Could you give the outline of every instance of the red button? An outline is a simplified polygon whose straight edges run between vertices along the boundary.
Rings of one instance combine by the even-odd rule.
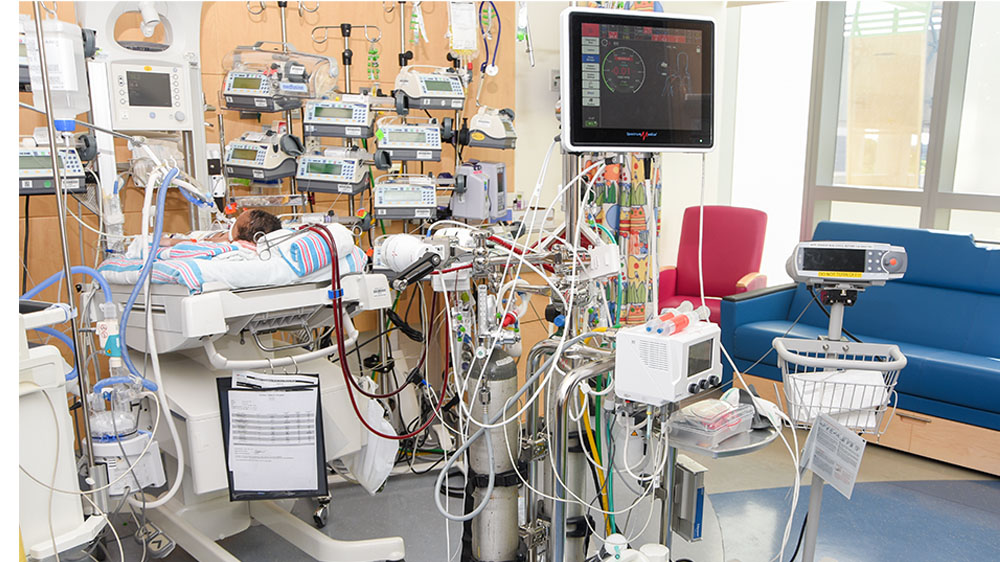
[[[897,265],[897,261],[896,258],[892,258],[888,261],[891,266],[895,266]]]

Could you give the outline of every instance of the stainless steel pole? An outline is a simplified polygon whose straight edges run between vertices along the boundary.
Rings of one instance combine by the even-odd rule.
[[[55,130],[45,45],[40,7],[40,2],[36,1],[33,3],[34,21],[40,57],[42,87],[46,113],[46,124],[51,148],[50,153],[52,168],[56,172],[53,179],[56,198],[63,264],[63,279],[69,304],[75,309],[79,310],[74,301],[74,292],[65,221],[66,208],[59,162],[57,137]],[[77,324],[71,320],[70,325],[73,344],[73,356],[81,398],[81,404],[84,432],[86,436],[88,477],[93,475],[94,469],[92,444],[87,396],[89,392],[86,367],[82,354]]]
[[[566,525],[566,507],[565,500],[567,493],[562,483],[566,477],[566,465],[568,437],[566,413],[569,401],[578,385],[583,381],[614,370],[616,360],[612,357],[598,361],[587,363],[570,371],[563,379],[556,394],[553,453],[555,461],[553,468],[556,476],[554,490],[555,498],[550,539],[551,562],[563,562],[565,555]]]

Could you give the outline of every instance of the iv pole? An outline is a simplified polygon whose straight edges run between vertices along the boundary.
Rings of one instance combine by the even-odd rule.
[[[46,113],[46,124],[51,146],[50,154],[52,169],[56,171],[53,175],[54,187],[56,199],[63,265],[63,277],[68,301],[73,309],[78,310],[74,303],[74,291],[68,246],[65,219],[66,210],[65,195],[62,188],[62,178],[60,172],[59,154],[55,131],[46,52],[40,8],[40,2],[34,1],[33,6],[35,29],[38,41],[40,59],[42,87]],[[86,436],[87,460],[87,476],[92,477],[94,473],[93,452],[90,425],[90,411],[86,397],[88,394],[86,364],[83,360],[77,323],[71,319],[70,324],[73,347],[73,356],[81,398],[81,406],[84,432]]]

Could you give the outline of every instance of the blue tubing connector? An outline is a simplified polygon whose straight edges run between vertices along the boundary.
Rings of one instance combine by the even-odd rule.
[[[164,219],[163,214],[167,190],[171,182],[175,179],[179,172],[177,168],[172,168],[165,176],[157,192],[156,212],[155,223],[150,250],[136,283],[125,304],[120,323],[120,345],[122,360],[129,372],[146,383],[145,379],[132,362],[126,340],[126,336],[128,329],[128,321],[136,299],[144,284],[154,264],[163,230]]]
[[[35,328],[33,330],[56,338],[68,346],[71,351],[75,353],[75,347],[71,339],[67,335],[52,328],[44,326]],[[70,372],[65,375],[65,381],[75,380],[77,373],[75,366]]]
[[[71,266],[71,274],[86,274],[93,278],[99,285],[104,295],[105,302],[112,302],[112,297],[110,287],[108,283],[98,271],[88,266]],[[19,298],[24,299],[30,299],[36,296],[42,291],[63,278],[64,272],[60,270],[28,291]]]
[[[137,381],[133,377],[125,376],[115,376],[102,379],[95,384],[93,388],[94,392],[99,394],[105,387],[115,384],[131,384]],[[153,392],[157,391],[157,386],[151,381],[140,377],[138,380],[144,388]]]

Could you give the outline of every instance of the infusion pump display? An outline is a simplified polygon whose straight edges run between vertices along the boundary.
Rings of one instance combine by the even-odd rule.
[[[374,114],[371,110],[370,104],[365,96],[345,95],[336,100],[322,100],[306,102],[304,121],[304,129],[307,136],[366,139],[371,137],[373,133],[373,118]]]
[[[364,190],[369,184],[369,175],[368,166],[364,165],[360,157],[342,156],[330,156],[319,154],[299,156],[296,176],[298,190],[305,192],[341,193],[355,195]]]
[[[440,161],[441,152],[441,132],[439,126],[435,123],[429,124],[411,125],[395,124],[380,124],[376,136],[377,147],[388,152],[392,160]]]
[[[405,95],[411,108],[424,109],[442,109],[459,110],[463,109],[466,95],[464,87],[460,77],[449,69],[434,67],[406,66],[401,68],[395,80],[394,87]],[[418,72],[416,68],[428,68],[433,72]]]
[[[436,206],[436,186],[432,179],[424,176],[398,176],[379,178],[375,185],[373,193],[373,204],[376,219],[397,219],[434,218]]]
[[[51,149],[47,147],[19,149],[19,195],[50,194],[55,193],[54,175],[51,164]],[[63,191],[70,193],[86,193],[85,176],[83,165],[76,150],[68,148],[59,149],[61,175]]]
[[[647,13],[585,9],[569,9],[563,13],[562,57],[563,95],[563,142],[572,150],[621,150],[627,147],[642,151],[705,150],[712,148],[714,24],[711,20],[679,18]]]
[[[178,66],[166,65],[132,64],[115,63],[111,64],[111,92],[113,111],[112,118],[115,130],[192,130],[195,116],[187,114],[184,110],[189,106],[186,70]]]
[[[905,248],[881,243],[827,241],[800,242],[786,264],[786,268],[790,276],[797,281],[817,285],[843,283],[851,284],[880,285],[889,280],[902,278],[906,270],[907,257]]]

